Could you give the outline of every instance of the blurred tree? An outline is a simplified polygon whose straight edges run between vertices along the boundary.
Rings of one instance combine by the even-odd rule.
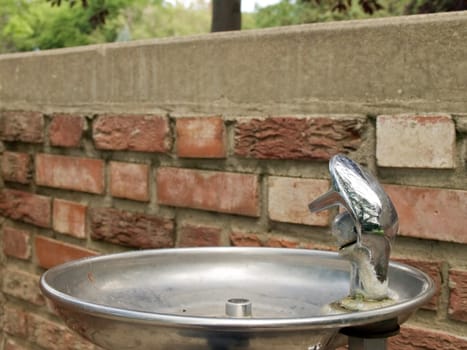
[[[170,2],[163,0],[0,0],[0,53],[64,47],[106,42],[202,33],[209,33],[211,23],[211,0],[194,0],[188,8],[180,1]],[[242,15],[242,28],[254,28],[358,18],[390,16],[406,14],[461,10],[467,9],[467,0],[293,0],[282,0],[278,4],[256,9],[256,13],[246,13]],[[228,3],[235,4],[235,14],[242,0],[218,0],[213,3]]]
[[[429,13],[467,10],[467,0],[411,0],[406,7],[405,12],[406,14]]]
[[[282,0],[277,4],[261,8],[257,8],[256,23],[257,27],[266,27],[295,24],[319,22],[332,20],[353,19],[403,15],[438,12],[463,10],[467,10],[467,0],[352,0]]]
[[[99,1],[92,2],[86,7],[77,6],[70,8],[52,8],[42,0],[0,0],[0,21],[4,21],[4,25],[0,27],[0,37],[2,44],[0,48],[3,52],[36,50],[83,45],[112,40],[116,37],[118,28],[114,26],[97,26],[90,20],[100,6]],[[128,5],[131,0],[112,0],[107,2],[109,20],[118,17],[120,8]]]
[[[200,33],[208,33],[210,24],[210,8],[208,0],[198,0],[187,8],[180,1],[173,4],[161,0],[88,0],[85,5],[79,0],[74,4],[68,1],[70,6],[64,6],[65,0],[58,6],[58,2],[53,6],[43,0],[0,0],[0,52],[28,51],[32,50],[56,48],[107,42],[191,34]],[[106,9],[105,23],[92,21],[93,15]]]

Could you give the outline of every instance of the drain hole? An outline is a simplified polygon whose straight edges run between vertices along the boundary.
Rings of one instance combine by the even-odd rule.
[[[241,298],[232,298],[227,301],[225,305],[225,312],[227,316],[237,318],[247,317],[251,317],[252,313],[252,304],[250,300],[249,299]]]

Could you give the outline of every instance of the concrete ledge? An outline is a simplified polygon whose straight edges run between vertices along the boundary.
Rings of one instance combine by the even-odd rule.
[[[307,25],[250,31],[214,34],[189,37],[103,45],[0,56],[0,109],[39,109],[43,111],[75,111],[137,112],[156,111],[248,114],[273,113],[383,113],[421,111],[465,112],[467,105],[467,12]]]

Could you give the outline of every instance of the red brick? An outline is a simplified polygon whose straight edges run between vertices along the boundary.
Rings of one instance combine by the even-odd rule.
[[[97,253],[93,251],[77,246],[65,243],[52,239],[40,236],[37,236],[35,240],[35,252],[38,265],[46,269],[62,264],[69,261],[85,257],[97,255]]]
[[[1,169],[3,180],[8,181],[16,182],[26,184],[30,182],[31,176],[31,159],[30,155],[25,153],[9,152],[4,152],[2,158]]]
[[[300,242],[295,240],[291,240],[287,238],[279,237],[268,237],[270,238],[266,241],[265,246],[271,247],[282,248],[297,248],[300,246]]]
[[[101,159],[96,159],[72,157],[44,154],[38,154],[36,157],[36,182],[38,185],[85,192],[100,194],[104,192],[104,163]]]
[[[467,220],[467,191],[457,190],[451,190],[417,187],[413,187],[390,185],[383,186],[391,198],[399,215],[400,225],[400,235],[442,241],[447,241],[461,243],[467,243],[467,233],[466,235]]]
[[[91,235],[93,239],[104,240],[109,242],[133,247],[144,248],[168,248],[173,247],[175,243],[174,222],[170,219],[134,212],[123,211],[111,208],[90,208],[89,212],[90,220]]]
[[[394,257],[391,259],[414,267],[419,269],[427,274],[433,281],[435,285],[436,290],[434,296],[426,304],[422,306],[423,309],[434,310],[438,310],[438,305],[442,282],[441,271],[442,264],[441,261],[434,261],[418,260],[407,258]]]
[[[149,201],[149,166],[144,164],[127,163],[119,162],[110,162],[110,189],[112,196],[117,197],[141,201]]]
[[[77,238],[86,238],[86,216],[87,206],[79,203],[58,199],[54,199],[53,208],[53,229],[58,232],[70,235]]]
[[[327,160],[337,153],[347,153],[358,149],[363,141],[363,134],[365,130],[365,121],[362,117],[288,117],[246,118],[239,119],[235,127],[235,154],[239,156],[261,159],[292,159],[315,160]]]
[[[276,221],[303,224],[321,226],[327,226],[329,222],[329,212],[325,211],[318,213],[311,213],[308,208],[308,205],[311,201],[329,190],[330,182],[326,180],[293,178],[287,177],[269,177],[268,184],[268,190],[269,194],[268,201],[268,211],[270,219]]]
[[[25,311],[6,305],[4,308],[4,327],[3,329],[5,333],[16,336],[23,337],[27,337],[27,314]]]
[[[6,141],[18,141],[32,143],[43,143],[43,137],[44,121],[41,113],[36,112],[14,111],[0,112],[0,139]]]
[[[10,227],[3,227],[3,251],[5,255],[25,260],[29,259],[31,255],[30,238],[30,234],[28,232]]]
[[[83,117],[79,116],[63,114],[57,114],[52,117],[51,123],[49,127],[49,136],[50,144],[54,146],[69,147],[79,147],[81,143],[81,139],[83,131],[85,127],[85,121]]]
[[[377,165],[389,167],[426,168],[455,168],[456,147],[455,144],[456,139],[454,122],[449,115],[398,115],[392,116],[386,115],[377,117],[376,144]]]
[[[50,227],[51,221],[51,198],[15,190],[5,189],[0,194],[0,214],[15,220],[23,221],[41,227]]]
[[[388,350],[437,350],[441,349],[446,350],[463,350],[467,349],[467,338],[458,336],[445,332],[406,326],[403,326],[399,335],[389,338],[388,345]]]
[[[230,241],[233,246],[255,247],[259,247],[263,246],[262,240],[261,239],[259,235],[254,233],[250,233],[232,232],[230,235]]]
[[[44,305],[45,303],[44,299],[40,291],[39,286],[39,276],[34,275],[23,271],[10,269],[5,269],[3,272],[2,287],[2,291],[6,294],[22,300],[26,301],[35,305]]]
[[[191,225],[183,225],[180,230],[179,247],[188,247],[211,246],[220,246],[220,241],[221,229],[216,227],[210,227]]]
[[[181,207],[185,207],[226,213],[253,216],[259,216],[259,200],[258,196],[259,188],[257,175],[195,170],[176,168],[160,168],[157,173],[157,191],[159,204]]]
[[[97,149],[138,151],[147,152],[158,152],[162,153],[169,152],[171,147],[171,143],[170,130],[167,118],[159,116],[125,115],[114,116],[106,115],[97,118],[93,125],[93,138]]]
[[[301,244],[301,248],[314,250],[331,251],[335,252],[338,250],[336,246],[334,245],[330,245],[317,242],[307,242]]]
[[[176,120],[177,143],[177,154],[179,157],[194,158],[225,158],[226,154],[225,143],[225,129],[222,117],[190,117],[188,118],[180,118]]]
[[[448,312],[451,319],[464,322],[467,322],[467,270],[457,270],[453,269],[449,271],[449,283],[450,291],[449,304],[449,308]]]

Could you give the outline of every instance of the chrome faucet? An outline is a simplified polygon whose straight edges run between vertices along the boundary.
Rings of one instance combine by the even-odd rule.
[[[388,285],[387,281],[388,267],[391,243],[398,231],[398,216],[393,204],[376,179],[372,175],[346,156],[336,155],[329,161],[329,168],[331,176],[331,189],[308,205],[311,212],[317,212],[335,206],[343,207],[346,211],[338,214],[332,224],[332,233],[336,238],[340,248],[340,254],[351,261],[351,272],[350,297],[356,297],[361,296],[366,299],[379,300],[388,298]]]

